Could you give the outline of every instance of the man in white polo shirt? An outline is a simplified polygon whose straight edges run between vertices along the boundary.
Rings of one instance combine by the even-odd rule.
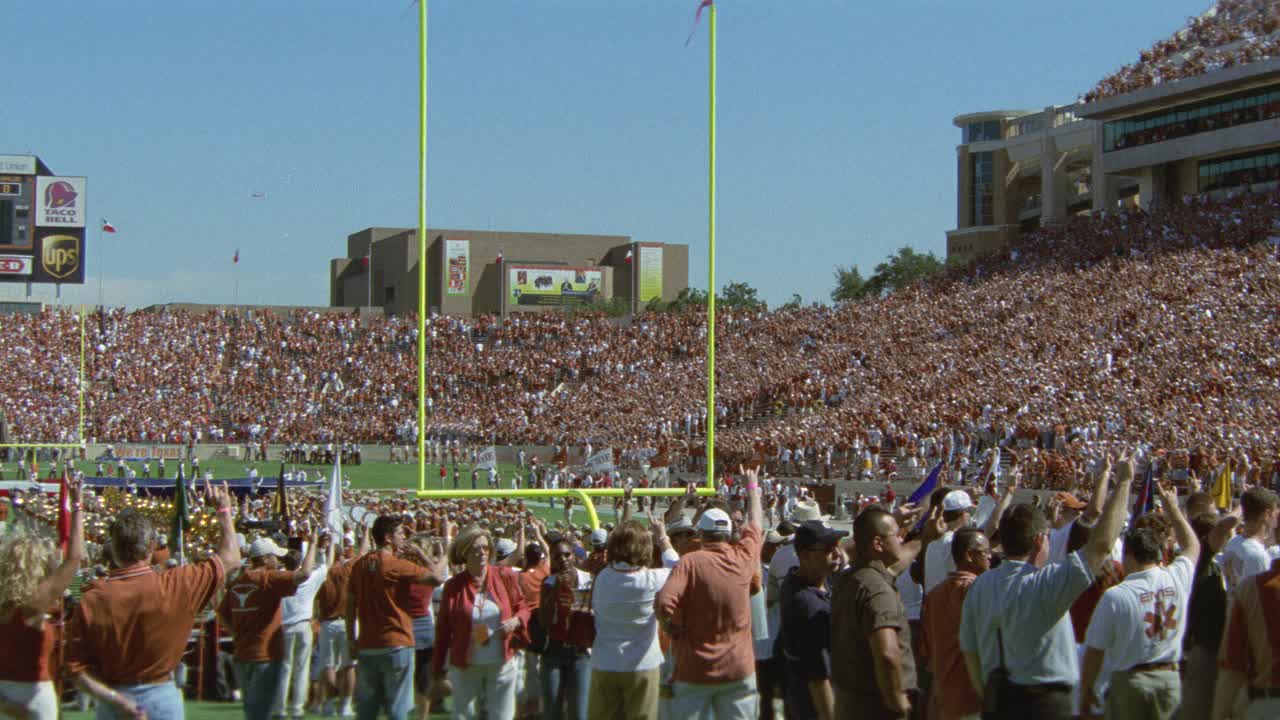
[[[1280,509],[1280,504],[1275,493],[1262,487],[1255,487],[1245,491],[1241,498],[1241,508],[1243,515],[1242,532],[1228,542],[1223,552],[1223,569],[1228,591],[1232,593],[1239,583],[1252,576],[1268,570],[1272,559],[1267,546],[1273,542]]]
[[[1199,540],[1178,507],[1176,493],[1162,482],[1156,486],[1182,552],[1168,567],[1162,566],[1163,541],[1151,528],[1132,529],[1124,538],[1123,562],[1126,576],[1121,583],[1105,591],[1091,619],[1086,636],[1086,649],[1083,661],[1081,703],[1103,704],[1095,700],[1100,670],[1111,677],[1105,703],[1107,717],[1135,717],[1167,719],[1177,716],[1181,703],[1181,682],[1178,668],[1186,626],[1191,583],[1200,551]]]

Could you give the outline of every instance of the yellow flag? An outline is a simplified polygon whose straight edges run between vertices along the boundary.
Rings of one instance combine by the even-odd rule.
[[[1229,459],[1222,471],[1219,475],[1212,489],[1212,495],[1218,508],[1225,511],[1229,510],[1231,506],[1232,493],[1231,472],[1231,464]]]

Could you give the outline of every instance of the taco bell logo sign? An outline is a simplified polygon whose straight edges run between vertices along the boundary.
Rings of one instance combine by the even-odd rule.
[[[63,181],[58,181],[49,184],[45,191],[45,204],[47,208],[54,209],[74,209],[78,195],[70,183]]]
[[[75,177],[37,177],[37,196],[40,200],[39,210],[36,223],[38,227],[69,227],[80,228],[85,226],[85,178]]]

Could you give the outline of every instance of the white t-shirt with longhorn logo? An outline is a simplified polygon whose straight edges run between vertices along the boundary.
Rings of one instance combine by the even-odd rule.
[[[1153,568],[1126,576],[1122,582],[1104,592],[1091,619],[1084,642],[1089,647],[1105,651],[1103,674],[1126,670],[1142,664],[1180,661],[1183,638],[1186,628],[1189,593],[1195,567],[1187,557],[1180,556],[1167,566]]]

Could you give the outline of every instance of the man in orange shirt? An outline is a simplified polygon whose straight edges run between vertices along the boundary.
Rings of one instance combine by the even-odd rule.
[[[217,553],[203,561],[157,573],[150,566],[157,536],[148,518],[130,508],[123,510],[108,527],[107,540],[115,566],[106,580],[89,585],[70,621],[65,652],[65,670],[80,689],[99,700],[99,718],[149,718],[153,720],[181,720],[184,716],[182,695],[173,681],[173,672],[183,656],[196,613],[208,605],[227,574],[241,566],[233,522],[233,503],[225,487],[210,491],[221,528],[221,538]]]
[[[755,720],[757,709],[754,656],[751,630],[750,587],[759,567],[762,544],[762,512],[757,470],[745,470],[749,517],[738,542],[729,542],[733,531],[730,515],[716,507],[706,511],[697,523],[702,545],[700,551],[683,555],[654,602],[660,624],[672,636],[675,659],[674,696],[671,705],[672,717],[684,718],[701,717],[708,713],[719,719]]]
[[[954,533],[949,548],[956,570],[949,573],[925,598],[922,611],[922,644],[933,679],[933,697],[941,720],[966,720],[978,717],[983,708],[983,701],[976,693],[969,678],[959,643],[959,630],[965,597],[970,586],[978,576],[990,568],[990,543],[982,532],[973,528],[963,528]]]
[[[281,605],[281,599],[295,594],[298,586],[309,577],[314,565],[315,542],[309,542],[302,565],[295,571],[280,570],[279,559],[288,553],[268,537],[261,537],[251,544],[249,554],[250,567],[230,582],[219,609],[219,615],[229,628],[234,639],[236,668],[247,720],[269,720],[282,675],[284,652]]]
[[[385,710],[392,720],[406,720],[413,708],[414,651],[415,645],[412,623],[408,610],[410,603],[409,586],[413,584],[444,584],[445,562],[442,548],[435,546],[429,557],[408,540],[410,531],[401,515],[382,515],[374,522],[371,531],[375,549],[353,562],[348,587],[345,615],[348,636],[358,656],[356,703],[358,720],[375,720],[380,710]],[[416,557],[420,565],[403,558],[401,554]]]

